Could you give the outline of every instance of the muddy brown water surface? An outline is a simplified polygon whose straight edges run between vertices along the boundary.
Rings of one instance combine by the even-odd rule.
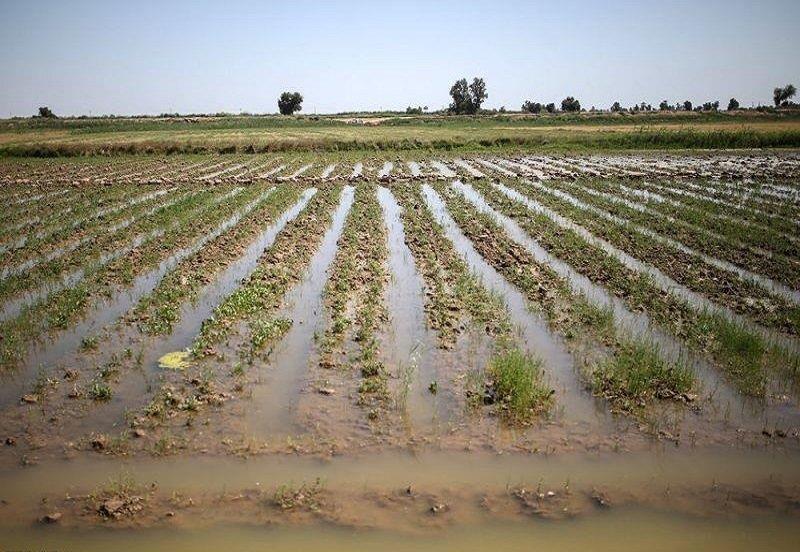
[[[49,216],[45,201],[65,195],[61,181],[91,186],[115,177],[142,188],[129,197],[150,196],[154,206],[186,193],[181,183],[293,186],[298,196],[198,288],[195,300],[182,302],[169,335],[144,335],[124,318],[182,259],[238,222],[250,205],[169,255],[108,297],[98,298],[80,321],[34,342],[20,367],[0,373],[0,550],[303,550],[484,550],[795,550],[800,536],[800,418],[796,396],[771,397],[767,402],[747,399],[648,319],[541,247],[483,197],[478,180],[575,231],[581,227],[494,179],[536,177],[530,188],[554,190],[546,181],[584,177],[621,179],[631,196],[653,199],[637,179],[698,195],[701,191],[681,179],[716,178],[718,189],[788,201],[795,197],[798,157],[605,156],[556,158],[544,156],[419,159],[376,155],[365,157],[222,156],[49,165],[25,169],[10,162],[0,168],[13,196]],[[668,355],[688,360],[702,384],[702,395],[694,404],[657,405],[640,415],[614,415],[605,400],[593,396],[579,365],[579,353],[477,249],[448,212],[449,198],[436,190],[457,194],[497,221],[508,237],[594,302],[611,306],[618,324],[656,341]],[[526,424],[512,425],[491,410],[467,408],[465,375],[485,369],[492,355],[493,341],[476,328],[462,327],[451,347],[443,348],[425,315],[426,288],[409,247],[398,195],[401,186],[415,186],[449,242],[485,288],[503,300],[520,347],[541,360],[546,381],[555,391],[555,410]],[[344,362],[330,378],[336,380],[331,396],[321,392],[318,341],[330,322],[323,295],[354,198],[354,187],[373,185],[386,233],[386,281],[382,296],[388,315],[378,329],[379,357],[386,369],[390,395],[377,420],[358,400],[362,375]],[[307,210],[311,197],[351,180],[329,205],[330,223],[312,238],[318,244],[273,314],[292,321],[291,327],[240,381],[233,376],[247,327],[236,325],[216,356],[185,375],[159,366],[162,355],[190,347],[213,311],[240,286],[288,225]],[[218,402],[176,407],[163,418],[132,424],[168,380],[192,391],[206,366],[213,366]],[[106,381],[114,394],[107,400],[92,400],[87,392],[100,370],[129,347],[133,352]],[[633,269],[651,274],[663,287],[684,292],[655,269],[583,231],[588,237]],[[124,204],[114,216],[126,222],[135,204]],[[144,186],[151,181],[169,186],[169,195]],[[359,342],[347,342],[344,355],[356,354]],[[49,182],[34,192],[25,179]],[[86,337],[97,339],[94,348],[81,345]],[[698,294],[695,305],[709,302]]]

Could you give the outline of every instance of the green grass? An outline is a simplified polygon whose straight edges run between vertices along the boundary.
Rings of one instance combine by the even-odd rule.
[[[658,347],[654,344],[640,341],[622,343],[615,355],[597,365],[592,376],[592,384],[596,393],[608,399],[623,410],[630,411],[639,409],[655,399],[674,399],[692,390],[695,378],[685,365],[668,363],[663,359]]]
[[[713,113],[702,114],[686,113],[622,115],[584,113],[532,116],[499,116],[453,117],[445,116],[391,117],[372,125],[349,124],[333,117],[206,117],[193,120],[178,118],[35,120],[0,121],[0,156],[50,157],[99,154],[194,153],[256,153],[282,151],[445,150],[468,151],[511,148],[548,151],[652,149],[800,147],[800,118],[796,113],[764,114],[747,112],[735,114]]]
[[[525,421],[548,410],[552,404],[553,390],[543,383],[542,361],[518,349],[514,348],[498,354],[491,359],[488,368],[488,374],[491,379],[493,389],[504,413],[516,421]]]

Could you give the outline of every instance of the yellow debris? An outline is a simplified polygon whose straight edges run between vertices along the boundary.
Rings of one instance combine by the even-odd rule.
[[[174,351],[166,354],[159,359],[159,366],[164,369],[183,370],[190,366],[189,358],[191,353],[184,351]]]

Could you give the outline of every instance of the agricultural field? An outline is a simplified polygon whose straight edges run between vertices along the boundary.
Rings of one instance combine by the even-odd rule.
[[[121,533],[138,547],[168,545],[174,539],[223,547],[258,538],[268,525],[276,545],[325,546],[327,538],[373,549],[402,536],[409,548],[494,546],[499,538],[520,548],[538,536],[574,549],[638,523],[629,545],[642,548],[667,541],[681,549],[702,549],[707,534],[717,543],[742,546],[742,527],[753,547],[790,547],[800,535],[800,158],[796,151],[639,152],[560,155],[545,152],[393,150],[247,152],[237,146],[232,153],[108,155],[0,157],[0,529],[19,543],[34,538],[44,549],[109,543]],[[25,147],[24,133],[6,129],[0,148]],[[68,137],[69,130],[53,129],[53,140]]]

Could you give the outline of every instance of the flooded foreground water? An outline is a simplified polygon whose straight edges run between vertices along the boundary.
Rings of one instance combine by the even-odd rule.
[[[791,550],[800,535],[798,522],[800,467],[791,455],[780,452],[733,450],[679,451],[668,449],[639,453],[560,456],[440,452],[420,453],[394,452],[324,459],[292,456],[271,456],[244,460],[227,457],[121,460],[85,457],[0,472],[3,505],[0,516],[3,549],[82,550],[216,550],[224,546],[237,550],[341,549],[346,550],[474,550],[490,548],[509,550],[640,550],[646,548],[656,550]],[[103,521],[89,511],[99,481],[119,482],[124,479],[145,489],[143,507],[136,520]],[[277,505],[275,496],[289,488],[303,488],[314,501]],[[64,513],[58,523],[31,523],[31,518],[57,508]]]

